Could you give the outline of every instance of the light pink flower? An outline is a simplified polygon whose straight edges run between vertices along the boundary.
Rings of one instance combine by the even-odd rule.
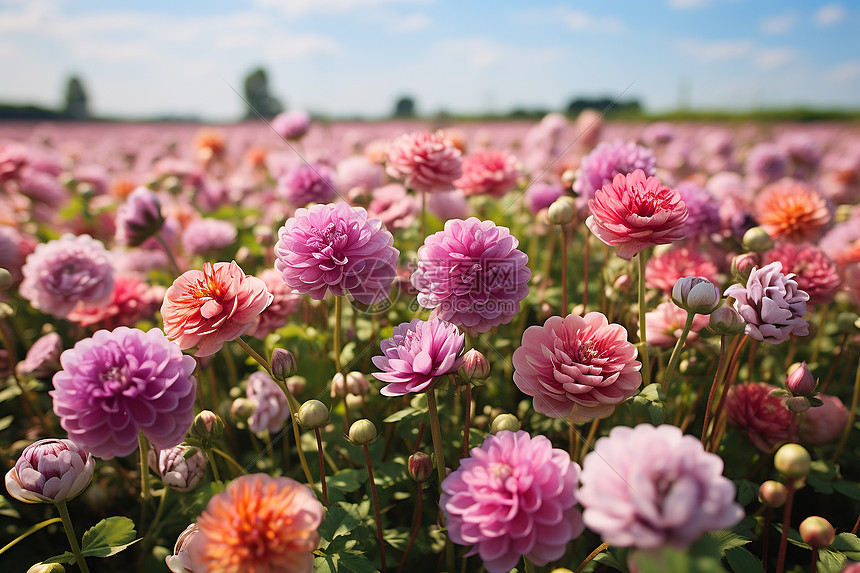
[[[685,247],[677,247],[670,250],[658,256],[651,257],[648,261],[646,267],[646,286],[662,290],[666,293],[670,293],[678,279],[687,276],[701,276],[715,283],[718,270],[715,264],[698,252]]]
[[[466,157],[462,163],[462,176],[454,182],[455,187],[462,190],[465,195],[485,194],[495,198],[500,198],[516,186],[518,175],[519,175],[516,157],[504,151],[493,149],[482,149]]]
[[[462,175],[461,152],[441,133],[420,132],[403,135],[392,143],[389,152],[386,170],[391,177],[403,180],[406,187],[423,192],[447,191],[453,188],[454,181]]]
[[[184,273],[167,290],[161,309],[166,335],[184,350],[197,346],[196,356],[207,356],[216,353],[225,342],[235,339],[246,331],[273,299],[262,280],[252,276],[247,276],[235,262],[213,264],[206,262],[203,267],[203,271],[191,270]]]
[[[599,312],[591,312],[582,317],[573,313],[564,318],[557,316],[550,317],[543,326],[530,326],[523,334],[522,344],[513,354],[514,382],[521,391],[533,397],[535,410],[549,416],[580,422],[609,416],[617,405],[633,396],[641,384],[641,363],[636,360],[637,350],[627,339],[627,330],[619,324],[608,324],[607,318]]]
[[[810,303],[828,303],[832,301],[842,282],[838,272],[836,262],[819,247],[812,245],[795,245],[786,243],[763,254],[763,262],[767,264],[776,261],[781,262],[786,273],[794,273],[798,288],[808,294]]]
[[[799,415],[799,431],[801,440],[814,445],[823,445],[836,440],[840,437],[849,419],[849,412],[841,400],[835,396],[823,394],[815,395],[824,403],[820,406],[813,407]]]
[[[267,431],[274,434],[280,430],[289,417],[290,412],[285,394],[267,372],[258,371],[250,375],[247,381],[246,392],[247,397],[254,405],[254,410],[248,421],[250,430],[258,434]]]
[[[137,278],[126,275],[120,275],[115,278],[111,301],[100,305],[89,304],[82,304],[75,308],[68,316],[68,320],[86,327],[102,328],[112,330],[119,326],[133,326],[141,320],[152,317],[157,310],[162,299],[153,288]]]
[[[248,334],[256,338],[263,339],[268,335],[287,324],[290,317],[298,311],[301,305],[301,295],[293,291],[284,281],[281,273],[274,269],[266,269],[258,276],[265,284],[267,289],[273,296],[272,302],[259,316],[252,327],[248,330]]]
[[[419,202],[414,195],[410,195],[402,185],[395,183],[374,189],[372,193],[372,198],[367,208],[369,216],[380,219],[388,229],[401,229],[409,227],[413,222],[420,208]]]
[[[648,343],[666,349],[674,347],[684,328],[688,315],[687,311],[670,302],[663,302],[654,309],[646,314],[646,336]],[[688,345],[695,343],[698,338],[698,332],[708,325],[709,319],[707,315],[697,314],[694,318],[686,343]]]

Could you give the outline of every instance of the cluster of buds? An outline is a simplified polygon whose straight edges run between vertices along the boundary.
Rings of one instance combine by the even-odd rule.
[[[806,363],[802,362],[793,364],[788,370],[783,389],[772,390],[771,394],[784,400],[784,404],[787,409],[795,413],[802,413],[813,407],[821,406],[823,402],[817,397],[818,383],[812,375]]]

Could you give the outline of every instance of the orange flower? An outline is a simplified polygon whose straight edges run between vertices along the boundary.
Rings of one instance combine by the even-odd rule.
[[[223,133],[218,130],[209,128],[204,128],[199,131],[195,137],[194,143],[194,147],[197,153],[197,157],[204,162],[223,156],[226,150],[226,142]]]
[[[831,215],[825,200],[813,189],[804,183],[790,179],[784,179],[765,187],[756,199],[756,219],[772,238],[777,238],[792,242],[802,242],[817,238],[823,229],[831,221]]]
[[[199,529],[188,546],[193,571],[197,573],[211,572],[226,573],[265,573],[288,572],[310,573],[313,569],[313,552],[321,541],[317,530],[323,518],[323,507],[309,487],[286,477],[273,478],[265,474],[250,474],[238,478],[224,491],[213,496],[197,522]]]

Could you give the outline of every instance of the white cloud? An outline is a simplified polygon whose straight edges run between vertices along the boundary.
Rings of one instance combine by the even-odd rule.
[[[472,36],[462,38],[440,41],[433,48],[433,54],[439,58],[455,58],[466,61],[471,67],[478,70],[501,66],[512,68],[522,66],[539,67],[563,57],[562,49],[518,46],[500,43],[483,36]]]
[[[831,3],[820,7],[816,12],[814,18],[817,25],[824,27],[839,23],[847,17],[847,11],[841,4]]]
[[[254,0],[255,6],[274,10],[289,18],[298,18],[314,14],[342,14],[360,11],[392,4],[410,4],[421,3],[420,0]]]
[[[792,12],[788,13],[765,17],[760,23],[759,30],[763,33],[771,35],[777,35],[784,34],[792,30],[797,24],[799,17],[797,13]]]
[[[694,59],[705,62],[713,62],[734,59],[750,55],[756,47],[752,41],[743,39],[733,40],[722,40],[707,42],[693,39],[679,41],[678,46],[681,52],[687,54],[692,55]]]
[[[853,60],[838,65],[828,70],[827,75],[829,79],[838,82],[848,82],[860,78],[860,60]]]
[[[609,32],[621,32],[624,28],[624,22],[618,18],[610,16],[606,17],[596,16],[584,11],[561,8],[557,12],[558,18],[570,29],[576,31],[587,30]]]
[[[415,13],[399,17],[395,16],[390,18],[387,24],[388,30],[394,34],[405,34],[419,31],[427,28],[431,25],[432,21],[428,15],[421,13]]]
[[[767,48],[759,49],[755,52],[754,59],[755,64],[760,67],[769,69],[784,66],[796,60],[797,56],[797,51],[791,48],[777,47],[775,48]]]

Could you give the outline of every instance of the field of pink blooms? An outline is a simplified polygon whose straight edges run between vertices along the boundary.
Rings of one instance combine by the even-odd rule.
[[[538,122],[432,124],[423,122],[327,123],[289,111],[271,121],[207,127],[194,124],[0,123],[0,449],[6,488],[0,501],[0,565],[10,571],[281,572],[697,572],[860,572],[860,426],[856,419],[860,390],[860,124],[612,123],[589,111],[574,119],[551,113]]]

